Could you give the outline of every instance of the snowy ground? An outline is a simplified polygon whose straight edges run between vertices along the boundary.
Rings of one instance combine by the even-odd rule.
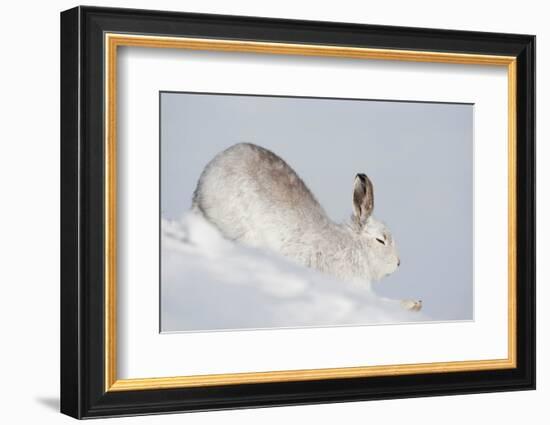
[[[161,261],[161,328],[163,332],[263,328],[279,328],[414,322],[428,319],[422,313],[406,311],[398,302],[380,298],[365,284],[339,281],[311,269],[305,268],[275,254],[231,242],[223,238],[217,230],[200,216],[189,214],[178,221],[162,220],[161,233],[162,256]]]

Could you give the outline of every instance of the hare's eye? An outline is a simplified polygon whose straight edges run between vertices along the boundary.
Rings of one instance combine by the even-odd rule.
[[[385,245],[385,241],[383,239],[377,238],[376,239],[377,241],[382,244]]]

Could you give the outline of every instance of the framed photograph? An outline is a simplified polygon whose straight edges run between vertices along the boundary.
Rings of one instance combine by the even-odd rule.
[[[61,412],[80,418],[535,389],[535,36],[107,8],[79,7],[61,13],[61,257]]]

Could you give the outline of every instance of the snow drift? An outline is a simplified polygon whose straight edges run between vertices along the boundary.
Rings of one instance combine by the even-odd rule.
[[[234,243],[223,238],[216,228],[199,215],[190,212],[180,220],[170,221],[163,219],[161,225],[161,328],[163,332],[211,330],[306,327],[414,322],[427,319],[422,313],[406,311],[397,301],[379,298],[367,284],[340,281],[316,271],[296,264],[276,254]]]

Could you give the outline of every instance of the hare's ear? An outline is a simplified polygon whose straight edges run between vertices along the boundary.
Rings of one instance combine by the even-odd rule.
[[[369,178],[364,174],[357,174],[355,178],[353,193],[353,203],[354,217],[360,224],[364,224],[371,214],[374,207],[373,186]]]

